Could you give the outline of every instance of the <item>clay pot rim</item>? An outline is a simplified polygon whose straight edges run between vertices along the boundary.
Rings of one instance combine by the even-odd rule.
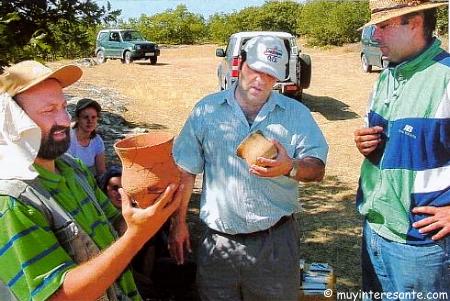
[[[172,134],[168,132],[160,131],[156,131],[154,132],[144,133],[134,134],[136,135],[131,135],[120,140],[114,143],[113,147],[116,149],[120,150],[135,149],[141,149],[149,147],[147,146],[149,145],[141,146],[123,147],[117,146],[122,143],[127,142],[131,139],[141,136],[145,136],[151,134],[156,134],[161,136],[165,136],[164,138],[165,140],[159,143],[151,145],[154,146],[158,146],[174,140],[175,136]]]

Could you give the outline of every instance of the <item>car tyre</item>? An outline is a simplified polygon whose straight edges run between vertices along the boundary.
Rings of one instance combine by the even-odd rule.
[[[98,64],[102,64],[106,62],[106,57],[105,59],[104,52],[101,50],[99,50],[96,55],[97,61]]]
[[[150,63],[151,65],[155,65],[157,62],[157,56],[153,56],[155,57],[150,57]]]
[[[299,89],[295,94],[295,99],[300,102],[302,101],[303,94],[303,90],[304,89],[300,88]]]
[[[368,62],[366,55],[363,53],[361,56],[361,64],[363,72],[368,73],[372,71],[372,67]]]
[[[129,64],[132,63],[131,52],[129,51],[125,51],[123,58],[122,60],[121,58],[121,62],[125,64]]]
[[[299,88],[302,89],[300,90],[309,88],[311,80],[312,67],[311,60],[310,56],[302,53],[300,53],[299,56],[297,63],[297,69],[299,73],[299,77],[298,82],[300,83]]]

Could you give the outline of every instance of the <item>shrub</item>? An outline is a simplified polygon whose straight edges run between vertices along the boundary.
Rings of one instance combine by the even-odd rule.
[[[303,7],[298,24],[297,33],[306,35],[309,43],[313,45],[335,45],[339,46],[345,43],[351,43],[359,40],[360,33],[357,29],[364,25],[369,20],[370,16],[368,1],[334,1],[314,0],[306,3]]]

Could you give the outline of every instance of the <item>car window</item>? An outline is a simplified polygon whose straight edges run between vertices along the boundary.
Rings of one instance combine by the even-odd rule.
[[[98,40],[104,40],[108,38],[108,32],[100,32],[99,35]]]
[[[362,39],[367,40],[371,40],[372,34],[375,28],[374,26],[366,26],[368,27],[364,27],[362,34]]]
[[[242,38],[242,42],[241,45],[240,50],[242,50],[247,42],[248,41],[253,37],[249,37],[247,38]]]
[[[124,41],[140,41],[144,40],[144,39],[138,31],[125,31],[122,33],[122,37]]]
[[[132,40],[130,32],[124,32],[123,31],[122,36],[123,41],[130,41]]]
[[[226,57],[231,57],[233,54],[233,50],[235,46],[234,46],[236,42],[236,38],[231,38],[226,48],[225,53],[226,53]]]
[[[373,25],[372,24],[370,31],[370,40],[373,41],[374,41],[374,38],[373,38],[375,31],[376,27]]]
[[[286,47],[291,54],[297,54],[298,52],[298,48],[295,37],[294,37],[287,39],[279,38],[283,40]],[[254,37],[248,37],[246,38],[242,38],[241,50],[243,49],[247,41]]]
[[[289,39],[291,51],[292,54],[297,54],[298,52],[298,48],[297,44],[296,39],[295,37],[293,37],[289,38]]]
[[[110,35],[110,41],[120,41],[119,34],[118,32],[111,32]]]

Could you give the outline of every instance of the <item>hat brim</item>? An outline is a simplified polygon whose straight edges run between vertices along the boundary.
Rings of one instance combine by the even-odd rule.
[[[275,78],[280,81],[281,81],[285,80],[285,75],[278,72],[270,65],[260,61],[256,60],[252,62],[248,59],[247,60],[247,65],[253,70],[255,70],[259,72],[265,73]]]
[[[99,103],[93,100],[90,100],[77,107],[76,106],[75,113],[77,116],[79,111],[83,110],[88,107],[94,107],[97,112],[101,112],[101,107]]]
[[[44,76],[37,78],[21,88],[17,90],[14,96],[18,94],[22,93],[47,79],[55,79],[61,84],[62,88],[64,88],[74,83],[80,79],[82,75],[82,71],[81,68],[75,65],[66,65]]]
[[[371,25],[375,25],[393,18],[420,11],[447,5],[447,2],[440,2],[438,3],[426,3],[416,6],[402,7],[402,8],[385,11],[374,13],[371,16],[371,20],[362,27],[357,30],[362,30],[362,28]]]

